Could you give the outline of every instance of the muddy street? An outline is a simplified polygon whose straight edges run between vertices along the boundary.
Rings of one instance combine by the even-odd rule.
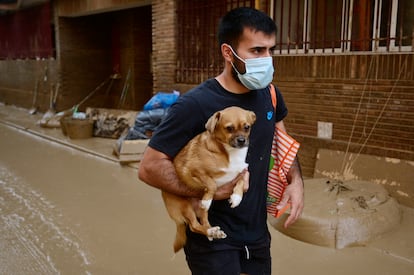
[[[173,255],[171,247],[176,228],[167,215],[159,192],[138,181],[136,168],[121,166],[117,163],[41,138],[26,131],[0,123],[0,274],[181,274],[188,274],[183,252]],[[414,210],[404,207],[402,227],[365,247],[355,247],[338,250],[309,244],[292,239],[272,229],[273,274],[345,274],[402,274],[412,274],[414,267],[414,248],[412,244],[412,231],[414,227]]]
[[[0,248],[0,274],[148,274],[149,269],[151,274],[186,274],[183,257],[181,253],[172,260],[171,240],[174,229],[164,211],[161,199],[157,191],[137,182],[136,169],[123,168],[116,163],[94,157],[60,145],[48,142],[0,124]]]

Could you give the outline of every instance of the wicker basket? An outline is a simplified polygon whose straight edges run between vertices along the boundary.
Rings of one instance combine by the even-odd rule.
[[[91,138],[93,135],[93,131],[94,121],[89,119],[75,119],[71,117],[65,117],[60,120],[60,121],[62,132],[65,136],[67,136],[72,139],[80,139]]]

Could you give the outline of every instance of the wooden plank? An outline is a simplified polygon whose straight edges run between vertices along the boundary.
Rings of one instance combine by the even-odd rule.
[[[143,140],[124,140],[122,143],[120,151],[120,155],[129,154],[142,154],[144,151],[147,145],[149,140],[147,139]]]

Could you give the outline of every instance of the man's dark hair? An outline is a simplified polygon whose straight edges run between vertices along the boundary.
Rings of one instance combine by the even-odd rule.
[[[242,7],[231,10],[225,16],[221,18],[218,30],[218,39],[219,47],[224,43],[228,44],[235,47],[238,45],[239,40],[243,33],[244,28],[250,28],[256,31],[260,31],[268,35],[276,34],[277,29],[274,21],[265,13],[255,9],[246,7]]]

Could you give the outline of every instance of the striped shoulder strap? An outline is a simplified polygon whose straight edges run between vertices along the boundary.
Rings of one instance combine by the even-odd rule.
[[[285,132],[275,126],[276,127],[272,145],[268,178],[267,191],[267,212],[275,217],[279,217],[287,209],[278,210],[277,206],[281,199],[288,183],[287,176],[297,154],[300,144]],[[276,110],[277,97],[274,86],[270,83],[270,89],[272,104]]]
[[[273,84],[270,84],[270,89],[272,104],[274,108],[275,109],[276,109],[277,99],[275,88]]]

